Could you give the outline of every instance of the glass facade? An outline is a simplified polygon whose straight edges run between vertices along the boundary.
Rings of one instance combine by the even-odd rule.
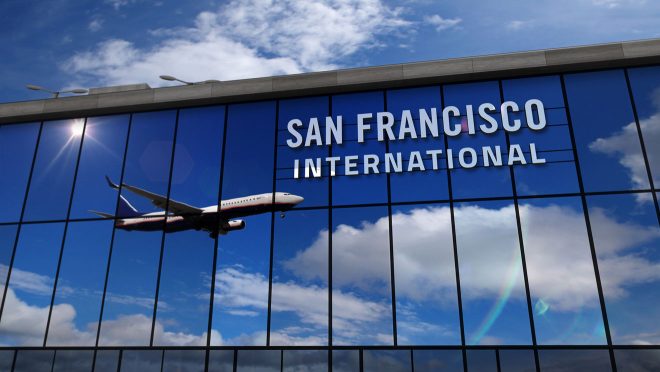
[[[339,94],[61,120],[0,125],[0,287],[0,370],[14,371],[438,371],[644,370],[658,366],[660,343],[660,217],[657,188],[660,179],[660,67],[655,66]],[[277,204],[275,193],[290,193],[305,198],[290,211],[255,211],[237,217],[200,219],[194,211],[232,210],[265,194],[269,204]],[[525,111],[534,99],[542,102],[542,112]],[[149,231],[131,231],[130,222],[150,225]],[[300,137],[300,145],[293,145],[292,124]]]

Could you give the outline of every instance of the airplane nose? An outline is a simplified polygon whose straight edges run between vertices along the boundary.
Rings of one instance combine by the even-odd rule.
[[[299,204],[304,201],[304,198],[300,196],[295,196],[295,200],[294,198],[295,204]]]

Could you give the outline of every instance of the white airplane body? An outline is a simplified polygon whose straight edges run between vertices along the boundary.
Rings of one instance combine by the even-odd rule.
[[[122,218],[115,220],[115,228],[131,231],[156,231],[175,232],[189,230],[203,230],[208,231],[211,237],[245,228],[245,221],[236,218],[245,217],[263,213],[288,211],[304,200],[302,197],[288,193],[282,192],[266,193],[231,199],[221,201],[219,206],[215,205],[200,208],[177,201],[155,193],[122,183],[120,187],[150,200],[152,204],[164,210],[159,212],[143,213],[137,211],[123,196],[119,196],[118,216]],[[89,211],[100,216],[108,218],[115,218],[116,216],[106,213],[94,211]],[[109,187],[119,190],[119,186],[106,177]]]

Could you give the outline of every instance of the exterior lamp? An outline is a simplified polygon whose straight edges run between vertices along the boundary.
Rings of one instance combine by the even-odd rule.
[[[88,89],[77,88],[69,90],[59,91],[53,91],[40,86],[29,84],[28,83],[25,87],[31,90],[40,91],[44,91],[49,93],[52,94],[52,98],[58,98],[61,93],[85,94],[88,93]]]
[[[182,83],[186,85],[197,85],[211,83],[216,83],[221,81],[217,80],[206,80],[197,82],[193,82],[185,81],[169,75],[160,75],[159,78],[163,80],[170,81],[176,81]]]

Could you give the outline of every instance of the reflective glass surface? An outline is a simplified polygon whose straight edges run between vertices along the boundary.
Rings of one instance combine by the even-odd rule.
[[[0,222],[18,222],[20,218],[29,177],[40,127],[40,123],[29,123],[17,125],[4,125],[0,126],[0,173],[4,176],[0,178],[0,197],[3,201],[3,208],[0,208]]]
[[[161,372],[204,372],[205,368],[205,356],[206,352],[203,350],[165,350],[164,355],[162,368]]]
[[[283,353],[283,365],[282,372],[328,372],[328,351],[304,350],[285,350]]]
[[[55,355],[55,359],[52,372],[86,372],[91,371],[93,362],[94,352],[93,350],[58,350]]]
[[[639,125],[642,135],[651,172],[654,185],[656,189],[660,186],[660,99],[660,67],[654,66],[655,67],[637,68],[628,70],[630,83],[639,121]],[[630,164],[631,170],[636,177],[643,178],[644,174],[643,164],[638,162]],[[622,134],[621,139],[626,141],[632,143],[635,137],[631,134],[634,132],[628,125]]]
[[[9,371],[11,370],[14,359],[14,355],[15,351],[11,350],[1,350],[0,353],[0,370],[5,371]]]
[[[234,360],[234,350],[210,350],[209,353],[208,372],[233,372]]]
[[[5,288],[11,259],[14,249],[14,243],[16,238],[16,234],[18,226],[16,225],[2,225],[0,228],[0,305],[4,298]]]
[[[55,351],[51,350],[19,350],[17,352],[13,372],[51,372]]]
[[[281,357],[282,351],[278,350],[239,350],[237,357],[237,366],[236,371],[245,372],[259,371],[260,372],[276,372],[281,371]]]
[[[609,357],[607,350],[541,350],[539,353],[540,371],[563,371],[567,372],[590,371],[601,371],[606,372],[612,370]]]
[[[463,358],[461,350],[413,350],[414,370],[418,372],[445,371],[450,372],[457,372],[464,371],[463,364]]]
[[[498,371],[497,364],[496,354],[494,350],[469,350],[466,352],[467,364],[467,370],[474,372],[494,372]]]
[[[533,350],[499,350],[498,352],[500,369],[501,371],[512,372],[532,372],[536,371],[536,364]]]
[[[412,371],[411,366],[411,352],[408,350],[363,350],[363,371],[368,372],[386,371],[399,372],[408,372]]]
[[[94,368],[94,372],[116,372],[118,368],[119,362],[119,357],[120,353],[119,350],[97,350],[95,360]]]
[[[660,370],[660,350],[615,350],[614,353],[617,367],[617,371],[626,372],[639,372]]]
[[[358,350],[332,350],[332,372],[360,372],[360,356]]]
[[[163,350],[125,350],[122,352],[121,367],[121,372],[160,372],[162,366],[163,354]]]

